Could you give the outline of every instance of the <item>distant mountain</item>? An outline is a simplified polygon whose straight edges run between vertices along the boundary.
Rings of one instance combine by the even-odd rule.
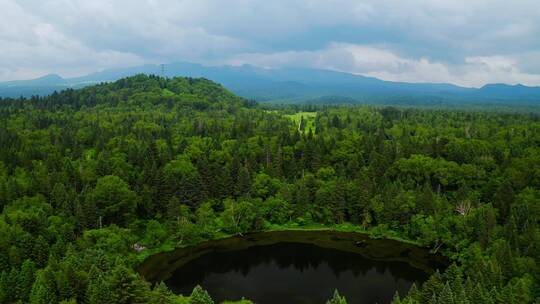
[[[384,81],[376,78],[328,70],[300,68],[267,69],[248,65],[238,66],[207,66],[191,63],[173,63],[165,65],[164,76],[171,77],[177,76],[196,77],[203,77],[220,83],[235,93],[243,97],[260,101],[297,102],[335,103],[391,102],[398,101],[402,103],[413,102],[431,103],[448,101],[453,102],[464,102],[540,104],[540,87],[529,87],[521,85],[489,84],[479,89],[462,87],[450,84],[428,83],[411,83]],[[145,65],[130,68],[110,69],[80,77],[64,79],[57,75],[49,75],[31,80],[12,81],[0,83],[0,97],[12,97],[49,94],[67,88],[77,88],[102,82],[107,82],[137,74],[154,74],[161,75],[161,67],[157,65]]]
[[[38,78],[30,80],[20,80],[4,82],[0,82],[0,97],[13,97],[35,95],[44,95],[49,94],[55,91],[62,90],[71,86],[68,81],[57,75],[53,74],[50,74],[45,76]]]

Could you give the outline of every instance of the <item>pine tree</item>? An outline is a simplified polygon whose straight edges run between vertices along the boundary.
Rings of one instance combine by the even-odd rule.
[[[8,303],[12,301],[10,292],[9,291],[11,287],[9,279],[9,274],[5,271],[4,271],[0,273],[0,303]]]
[[[446,283],[438,296],[437,301],[438,304],[450,304],[454,303],[454,296],[449,284],[447,283]]]
[[[169,288],[162,282],[161,282],[155,286],[152,293],[152,304],[168,304],[172,303],[172,302],[171,298],[173,294]]]
[[[470,304],[470,302],[464,290],[462,290],[458,293],[459,292],[454,292],[454,303],[457,304]]]
[[[76,202],[75,213],[76,220],[80,230],[88,228],[98,227],[98,212],[97,207],[93,199],[86,199],[83,197]]]
[[[214,304],[214,302],[206,290],[202,289],[201,285],[197,285],[193,290],[190,296],[190,303],[193,304]]]
[[[247,167],[248,166],[241,166],[238,173],[238,178],[235,189],[236,189],[235,193],[238,197],[239,196],[249,195],[251,188],[251,180],[250,173]]]
[[[490,299],[489,293],[485,290],[481,284],[477,284],[473,291],[469,296],[470,302],[473,304],[480,304],[487,303]]]
[[[464,289],[464,293],[468,296],[469,300],[474,291],[475,287],[474,283],[473,282],[470,277],[467,277],[466,281],[465,279]]]
[[[9,276],[8,291],[10,294],[10,298],[14,300],[19,299],[21,298],[19,296],[22,292],[18,285],[19,272],[18,268],[14,267],[10,270]]]
[[[329,300],[325,303],[328,304],[347,304],[345,297],[341,296],[337,290],[334,290],[334,293],[332,299]]]
[[[457,280],[462,280],[462,273],[460,268],[454,263],[452,263],[446,270],[443,275],[443,279],[446,281],[451,282],[453,282]]]
[[[104,278],[100,271],[97,267],[93,265],[89,273],[89,281],[85,297],[87,304],[103,304],[112,303],[113,299],[113,292],[111,289],[110,285]]]
[[[402,304],[401,300],[400,299],[399,293],[397,292],[396,291],[394,295],[391,303],[394,304]]]
[[[421,295],[417,288],[416,283],[413,283],[410,289],[409,288],[408,297],[409,298],[415,301],[419,301],[421,296]]]
[[[33,244],[32,253],[32,260],[36,262],[37,266],[41,268],[45,266],[48,260],[50,247],[48,243],[42,235],[39,235]]]
[[[124,304],[132,303],[136,302],[139,303],[142,298],[137,287],[134,283],[137,279],[135,274],[129,269],[123,265],[119,264],[111,271],[110,286],[113,293],[113,303]]]
[[[511,182],[507,179],[500,185],[495,194],[493,198],[494,207],[498,208],[499,217],[500,215],[501,222],[505,222],[510,212],[510,207],[515,198],[513,188]]]
[[[464,291],[463,280],[462,270],[454,263],[453,262],[446,270],[443,276],[444,280],[446,280],[449,284],[452,291],[455,297],[456,296],[460,295],[465,292]]]
[[[299,129],[302,133],[303,132],[305,131],[306,123],[303,115],[302,114],[301,119],[299,125]]]
[[[443,287],[442,282],[442,278],[438,270],[433,274],[432,274],[428,280],[423,284],[421,291],[422,302],[428,302],[432,300],[434,295],[438,294],[440,289]]]
[[[76,296],[75,290],[72,288],[71,283],[72,283],[63,269],[56,273],[56,282],[58,293],[60,299],[70,299]]]
[[[30,297],[30,304],[54,304],[58,303],[58,299],[56,290],[54,274],[48,267],[38,273],[36,280],[33,285],[31,290]]]
[[[34,262],[30,260],[25,260],[22,265],[19,273],[17,285],[18,291],[18,298],[24,302],[28,301],[31,289],[33,284],[35,280],[36,266]]]

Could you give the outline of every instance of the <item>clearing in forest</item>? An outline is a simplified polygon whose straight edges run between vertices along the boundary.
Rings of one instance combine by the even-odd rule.
[[[315,131],[315,118],[317,114],[317,112],[297,112],[299,113],[284,115],[288,118],[295,122],[298,127],[299,132],[309,132],[310,128],[314,133]]]

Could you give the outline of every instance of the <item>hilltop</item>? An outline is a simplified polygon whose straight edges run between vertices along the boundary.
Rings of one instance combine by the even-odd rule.
[[[166,78],[150,75],[139,74],[134,76],[124,78],[111,82],[97,84],[77,89],[68,88],[44,97],[33,97],[30,101],[39,101],[49,107],[62,106],[70,106],[77,109],[83,106],[90,107],[102,104],[114,105],[119,104],[129,104],[134,105],[143,103],[172,105],[179,104],[192,106],[198,109],[203,109],[211,106],[240,105],[247,102],[229,91],[219,84],[203,78],[194,78],[182,77]],[[45,78],[53,81],[60,79],[52,76]]]

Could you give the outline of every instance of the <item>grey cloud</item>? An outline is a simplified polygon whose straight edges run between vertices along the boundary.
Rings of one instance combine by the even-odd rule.
[[[260,53],[253,53],[236,55],[228,60],[228,64],[239,65],[249,63],[270,68],[290,66],[313,67],[328,69],[371,76],[387,80],[411,82],[431,82],[452,83],[467,86],[479,87],[487,83],[499,83],[504,82],[512,84],[520,83],[530,85],[540,85],[540,74],[528,73],[520,68],[520,57],[501,55],[465,57],[463,64],[453,65],[424,58],[415,59],[401,56],[385,48],[343,43],[333,43],[324,49],[305,51],[291,51],[266,54]]]
[[[430,63],[429,67],[439,69],[441,65],[448,71],[457,71],[471,65],[470,58],[503,56],[512,60],[514,66],[513,75],[508,77],[508,82],[519,80],[534,82],[540,69],[537,64],[526,64],[532,61],[539,62],[540,42],[540,4],[535,0],[506,1],[502,0],[413,0],[367,1],[345,0],[280,0],[274,1],[252,0],[165,0],[117,1],[99,0],[0,0],[0,79],[31,77],[41,73],[56,72],[66,75],[74,75],[109,67],[173,61],[191,61],[213,64],[240,62],[259,64],[323,66],[360,73],[376,73],[381,77],[406,78],[421,81],[430,74],[426,69],[424,77],[417,73],[421,63]],[[362,47],[365,59],[354,57],[352,53],[335,45]],[[451,81],[476,85],[487,76],[480,76],[472,80],[447,78]]]

